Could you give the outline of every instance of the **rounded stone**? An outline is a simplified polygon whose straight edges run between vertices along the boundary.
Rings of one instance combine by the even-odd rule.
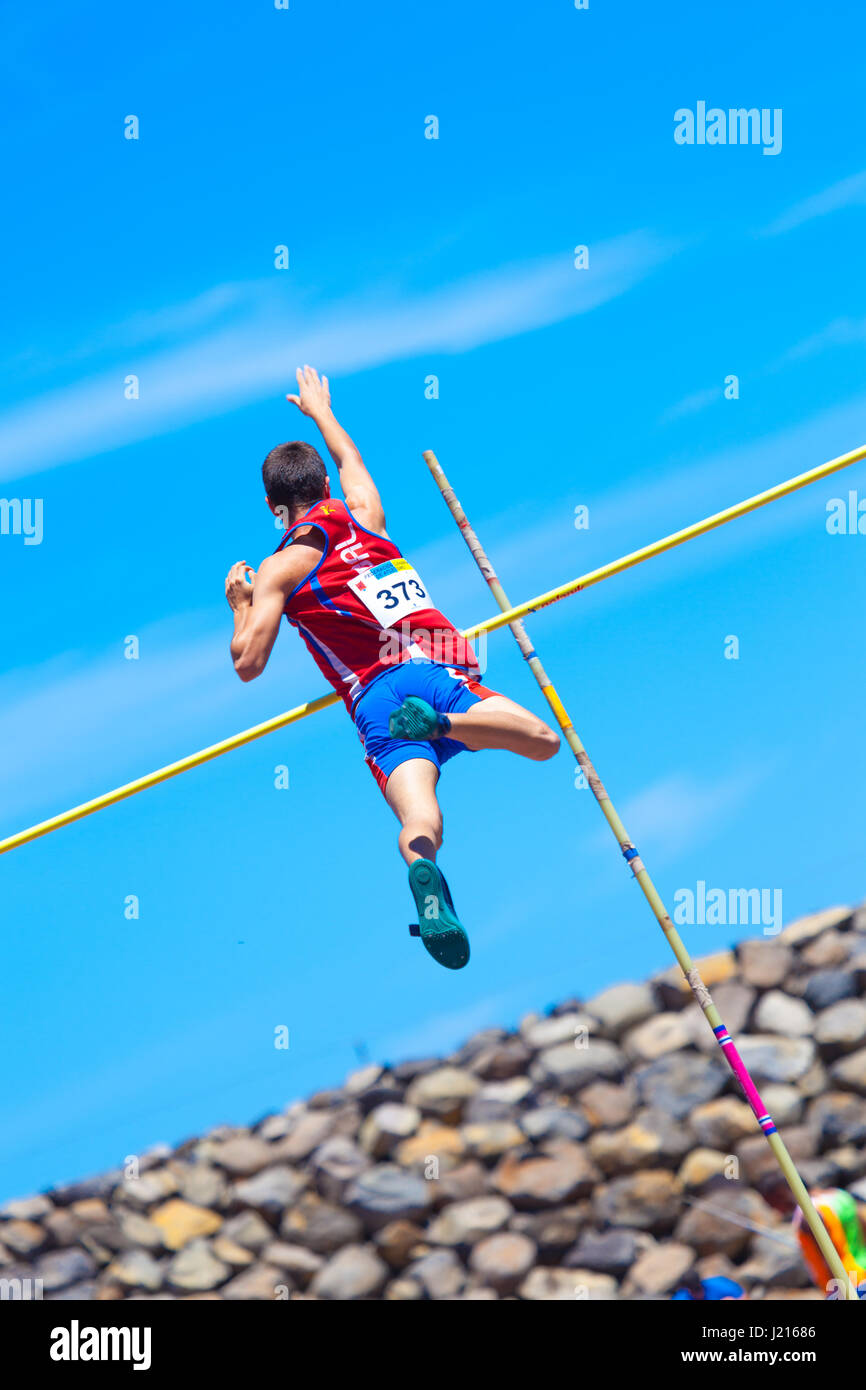
[[[590,1133],[591,1127],[585,1114],[557,1105],[547,1105],[525,1112],[520,1118],[519,1122],[524,1134],[535,1142],[555,1137],[580,1141]]]
[[[419,1259],[406,1270],[406,1275],[419,1283],[429,1298],[436,1300],[455,1298],[460,1292],[466,1283],[466,1273],[456,1254],[450,1248],[433,1251]]]
[[[166,1275],[167,1281],[174,1287],[188,1292],[212,1290],[231,1277],[231,1268],[216,1257],[207,1241],[200,1239],[195,1239],[185,1246],[171,1261],[167,1268]]]
[[[604,1030],[615,1038],[631,1027],[641,1023],[654,1013],[655,1005],[652,990],[647,984],[624,983],[605,989],[586,1004],[587,1012],[599,1020]]]
[[[579,1146],[560,1142],[554,1154],[523,1159],[507,1154],[493,1175],[494,1186],[518,1208],[533,1210],[559,1206],[578,1196],[588,1195],[598,1176],[597,1171],[587,1155]]]
[[[668,1295],[676,1289],[683,1277],[692,1266],[695,1258],[693,1250],[687,1245],[671,1242],[651,1249],[642,1254],[630,1271],[630,1282],[643,1292],[655,1295]]]
[[[222,1217],[205,1208],[198,1207],[179,1199],[172,1199],[151,1212],[150,1221],[161,1231],[163,1244],[170,1250],[179,1250],[191,1240],[212,1234],[222,1226]]]
[[[866,1095],[866,1048],[862,1048],[843,1059],[834,1063],[830,1070],[830,1074],[835,1082],[846,1089],[854,1091],[861,1095]]]
[[[250,1302],[255,1301],[274,1301],[281,1291],[289,1291],[292,1286],[286,1275],[274,1267],[264,1264],[255,1264],[238,1273],[220,1289],[221,1297],[230,1301]]]
[[[815,972],[808,981],[804,991],[804,997],[812,1009],[818,1012],[843,999],[857,996],[857,978],[854,972],[846,970],[829,969]]]
[[[417,1282],[408,1278],[402,1277],[392,1281],[387,1286],[384,1293],[385,1301],[417,1301],[423,1299],[423,1290]]]
[[[587,1014],[568,1013],[560,1016],[554,1016],[530,1023],[521,1029],[522,1036],[527,1045],[533,1052],[542,1051],[566,1042],[573,1045],[575,1039],[581,1037],[594,1030],[594,1019]]]
[[[801,1000],[791,997],[779,990],[770,990],[760,998],[755,1014],[755,1025],[758,1032],[778,1034],[787,1037],[810,1037],[813,1028],[814,1017],[808,1005]]]
[[[742,1036],[737,1045],[742,1061],[751,1075],[757,1079],[786,1083],[797,1081],[807,1073],[815,1059],[815,1045],[811,1039],[781,1037],[769,1034]]]
[[[860,999],[844,999],[821,1011],[815,1020],[814,1035],[816,1041],[820,1046],[833,1050],[847,1052],[857,1048],[866,1040],[866,1002]]]
[[[520,1298],[529,1301],[604,1301],[617,1299],[617,1283],[613,1277],[586,1269],[569,1269],[539,1266],[531,1270],[518,1289]]]
[[[743,1138],[754,1133],[755,1121],[750,1106],[744,1101],[732,1096],[724,1096],[697,1107],[690,1119],[691,1128],[701,1144],[709,1148],[731,1147]]]
[[[373,1230],[397,1218],[416,1220],[424,1217],[433,1199],[430,1183],[421,1177],[394,1164],[382,1164],[368,1170],[347,1189],[345,1201],[348,1207],[359,1213]]]
[[[526,1236],[512,1232],[504,1232],[484,1238],[474,1248],[470,1257],[470,1268],[486,1285],[500,1292],[509,1292],[522,1280],[533,1266],[537,1251],[535,1243]]]
[[[609,1183],[595,1189],[593,1196],[593,1211],[598,1223],[630,1227],[645,1231],[664,1232],[671,1228],[682,1210],[682,1185],[673,1173],[662,1169],[640,1171],[633,1175],[614,1179]]]
[[[383,1157],[390,1153],[393,1148],[416,1132],[421,1121],[421,1112],[414,1106],[390,1102],[378,1106],[369,1113],[361,1127],[359,1138],[361,1148],[376,1157]]]
[[[468,1072],[452,1066],[445,1066],[424,1074],[412,1082],[407,1092],[406,1101],[424,1113],[440,1117],[453,1123],[459,1120],[466,1101],[480,1090],[480,1080]]]
[[[712,1178],[719,1176],[725,1176],[731,1164],[732,1155],[717,1150],[699,1147],[691,1151],[679,1169],[678,1176],[684,1187],[694,1189],[702,1186]]]
[[[355,1300],[375,1297],[386,1283],[389,1273],[388,1267],[378,1255],[367,1247],[349,1244],[336,1253],[324,1268],[315,1275],[311,1285],[311,1292],[320,1298],[332,1300]]]
[[[276,1215],[295,1203],[308,1182],[307,1175],[284,1164],[264,1169],[253,1177],[236,1183],[231,1194],[236,1201],[265,1214]]]
[[[744,982],[762,989],[771,989],[782,985],[792,967],[794,960],[793,949],[777,939],[769,940],[751,939],[741,942],[737,949],[741,977]]]
[[[682,1012],[670,1012],[658,1014],[626,1033],[622,1044],[627,1055],[634,1060],[651,1062],[664,1055],[687,1047],[691,1041],[690,1019]]]
[[[661,1110],[678,1120],[683,1120],[699,1105],[717,1096],[727,1084],[729,1072],[719,1057],[706,1058],[689,1052],[677,1052],[661,1058],[640,1069],[636,1075],[637,1086],[644,1103]]]
[[[462,1127],[462,1133],[468,1154],[481,1158],[496,1158],[510,1150],[526,1145],[526,1137],[521,1129],[512,1121],[497,1121],[499,1122],[467,1124]]]
[[[425,1237],[430,1243],[451,1246],[471,1246],[483,1238],[500,1230],[507,1223],[513,1212],[512,1205],[501,1196],[490,1195],[453,1203],[443,1208],[431,1225]]]
[[[138,1287],[153,1292],[163,1285],[163,1271],[159,1263],[145,1250],[130,1250],[117,1255],[107,1268],[106,1274],[109,1279],[127,1287]]]
[[[585,1046],[575,1046],[571,1043],[562,1043],[540,1053],[532,1064],[531,1074],[534,1079],[566,1091],[575,1091],[595,1080],[619,1078],[625,1067],[625,1056],[613,1042],[591,1036]]]
[[[308,1194],[294,1207],[285,1213],[280,1226],[280,1236],[291,1244],[299,1244],[319,1254],[327,1255],[346,1243],[357,1241],[364,1230],[358,1215]],[[260,1245],[264,1246],[273,1237],[273,1232],[255,1214],[249,1213],[263,1228]],[[235,1235],[241,1245],[250,1243],[240,1235]],[[223,1229],[228,1233],[231,1222]]]

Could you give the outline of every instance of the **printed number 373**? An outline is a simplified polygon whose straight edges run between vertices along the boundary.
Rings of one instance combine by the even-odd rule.
[[[389,610],[398,606],[400,600],[394,590],[401,590],[404,601],[409,601],[412,596],[408,591],[408,586],[411,585],[415,592],[414,597],[421,599],[427,597],[426,591],[419,581],[413,579],[406,581],[396,581],[391,587],[377,591],[376,598],[383,602],[384,609]]]

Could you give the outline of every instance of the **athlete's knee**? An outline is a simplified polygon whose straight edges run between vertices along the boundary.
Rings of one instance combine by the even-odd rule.
[[[433,841],[437,849],[441,847],[443,836],[443,823],[441,814],[437,811],[424,816],[416,822],[416,830],[420,830]]]
[[[543,761],[549,760],[558,752],[560,745],[560,737],[556,732],[541,720],[537,720],[533,732],[533,745],[534,751],[533,756],[536,760]]]
[[[441,847],[443,836],[443,825],[441,813],[437,808],[432,808],[428,811],[415,814],[405,820],[401,828],[399,839],[401,844],[411,846],[415,843],[422,840],[432,843],[437,850]]]

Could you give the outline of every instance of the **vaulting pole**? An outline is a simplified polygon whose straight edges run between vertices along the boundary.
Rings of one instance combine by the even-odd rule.
[[[504,627],[529,613],[541,609],[640,563],[865,458],[866,449],[864,445],[845,454],[629,554],[464,631],[463,635],[469,638]],[[299,721],[339,701],[337,694],[328,693],[121,786],[37,824],[0,840],[0,854],[8,852],[277,730]]]
[[[785,1178],[834,1276],[842,1281],[848,1298],[857,1298],[853,1285],[788,1151],[703,982],[605,788],[529,638],[522,620],[513,616],[521,610],[514,608],[434,453],[426,450],[423,456],[464,539],[506,621],[618,843],[619,847],[666,937],[687,982],[778,1161]]]

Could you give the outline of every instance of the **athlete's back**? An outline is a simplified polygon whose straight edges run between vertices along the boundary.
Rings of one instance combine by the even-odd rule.
[[[422,659],[476,673],[478,665],[471,647],[444,615],[435,607],[423,580],[389,537],[364,526],[342,501],[330,497],[313,505],[284,535],[275,553],[279,554],[298,539],[309,547],[315,536],[319,559],[288,597],[284,610],[288,621],[298,630],[321,671],[351,709],[363,690],[383,671],[406,660]]]

